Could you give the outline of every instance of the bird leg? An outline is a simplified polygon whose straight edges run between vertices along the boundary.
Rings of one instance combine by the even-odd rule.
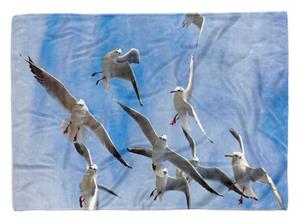
[[[241,195],[240,199],[237,201],[239,201],[239,205],[242,205],[243,203],[243,196]],[[245,187],[243,187],[243,192],[244,194]]]
[[[103,76],[102,78],[96,81],[96,85],[98,85],[100,81],[106,79],[106,76]]]
[[[66,134],[67,133],[70,126],[72,122],[71,123],[71,120],[65,129],[63,133]]]
[[[73,140],[74,142],[77,141],[77,137],[80,129],[80,127],[78,127],[75,135]]]
[[[171,120],[170,125],[175,125],[177,120],[179,119],[179,117],[178,112],[174,117],[172,121]]]
[[[83,204],[85,200],[85,198],[81,195],[79,198],[80,207],[82,208],[83,206]]]
[[[154,194],[156,190],[156,187],[151,193],[149,197],[152,197]]]
[[[92,77],[96,75],[97,74],[102,73],[102,71],[97,71],[91,74]]]

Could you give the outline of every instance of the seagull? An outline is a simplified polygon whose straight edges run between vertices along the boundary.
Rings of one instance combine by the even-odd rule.
[[[84,144],[79,143],[75,142],[74,145],[77,152],[82,156],[83,156],[86,161],[88,165],[88,167],[86,171],[80,184],[80,187],[82,194],[79,199],[81,209],[82,208],[84,208],[90,210],[94,210],[98,209],[99,201],[99,189],[105,190],[107,192],[117,197],[119,197],[116,193],[104,186],[99,184],[97,184],[97,172],[98,168],[96,164],[93,163],[90,153],[88,149]]]
[[[240,152],[238,151],[226,155],[224,156],[232,158],[232,165],[234,176],[236,181],[241,187],[244,193],[249,196],[250,199],[258,200],[257,196],[253,191],[251,187],[251,182],[257,182],[261,183],[268,184],[271,188],[280,207],[283,209],[284,207],[283,201],[280,194],[271,178],[268,174],[264,168],[254,168],[250,167],[245,157],[245,152],[242,138],[240,134],[234,129],[230,129],[229,131],[238,142],[240,147]],[[243,204],[243,196],[239,200],[239,204]]]
[[[176,178],[169,176],[167,168],[162,168],[164,169],[160,170],[160,175],[156,175],[156,188],[151,192],[150,197],[154,196],[154,200],[156,200],[158,196],[160,200],[162,202],[164,193],[168,191],[182,191],[185,195],[188,209],[190,209],[190,199],[189,184],[186,178],[183,176],[176,177]],[[156,194],[156,195],[153,194],[157,193]]]
[[[108,90],[109,88],[109,78],[114,78],[123,79],[131,82],[132,85],[134,89],[139,102],[141,106],[143,105],[139,92],[139,91],[136,80],[135,75],[130,64],[132,63],[139,64],[140,60],[140,55],[139,50],[134,48],[130,49],[127,53],[122,56],[120,56],[121,52],[122,52],[120,48],[118,48],[114,50],[107,53],[104,58],[102,63],[102,67],[103,71],[101,72],[97,71],[91,74],[93,75],[90,76],[94,76],[99,73],[102,73],[102,78],[96,81],[96,86],[102,80],[103,80],[103,84],[105,89]]]
[[[201,176],[202,178],[206,180],[219,182],[225,186],[230,190],[232,190],[241,195],[248,198],[248,196],[243,193],[235,184],[223,171],[218,168],[207,167],[203,166],[200,165],[199,162],[198,158],[193,158],[190,162],[195,168]],[[128,151],[135,154],[141,155],[147,157],[151,159],[152,157],[152,150],[147,148],[141,147],[128,147]],[[180,177],[184,177],[188,182],[189,184],[192,180],[192,178],[187,174],[177,167],[176,170],[176,178],[180,180]]]
[[[68,134],[68,137],[75,142],[82,131],[87,127],[93,131],[99,139],[105,146],[109,152],[125,166],[131,168],[131,167],[121,156],[116,149],[114,145],[107,132],[101,123],[97,121],[89,111],[87,106],[84,101],[85,100],[80,99],[78,100],[72,96],[62,83],[49,73],[34,62],[29,56],[27,60],[25,59],[29,64],[31,71],[38,82],[44,87],[48,94],[54,98],[61,106],[71,114],[69,120],[69,122],[64,131],[64,134]]]
[[[199,28],[199,33],[197,41],[197,45],[195,46],[198,46],[199,41],[205,22],[205,17],[197,13],[189,13],[191,14],[186,14],[185,17],[184,22],[183,20],[182,26],[183,28],[187,28],[192,24],[193,24]]]
[[[194,59],[192,55],[190,61],[189,80],[186,89],[180,86],[178,86],[173,90],[169,92],[174,94],[173,99],[174,106],[177,113],[173,119],[170,124],[172,125],[176,124],[176,120],[180,119],[183,127],[186,131],[191,132],[191,130],[188,121],[187,115],[193,117],[204,135],[212,144],[213,142],[210,138],[206,133],[200,121],[196,112],[193,107],[189,102],[191,98],[193,86],[194,74]]]
[[[236,186],[234,182],[225,172],[220,169],[216,167],[208,167],[200,165],[198,156],[195,156],[196,152],[196,145],[194,140],[190,134],[183,128],[182,129],[182,130],[185,136],[188,141],[193,153],[193,156],[190,162],[196,169],[199,173],[205,180],[209,180],[218,182],[228,188],[228,190],[232,190],[237,193],[247,198],[249,197],[243,193],[243,191]],[[192,179],[188,177],[188,181]]]
[[[162,165],[165,160],[170,162],[183,171],[188,174],[197,182],[208,191],[217,195],[222,196],[208,185],[197,171],[192,165],[189,161],[169,148],[167,141],[167,137],[165,134],[161,135],[158,135],[152,126],[149,120],[141,114],[133,109],[128,107],[124,105],[119,102],[117,102],[122,108],[124,110],[137,122],[141,129],[152,145],[153,149],[151,154],[152,160],[152,166],[154,173],[164,167]]]

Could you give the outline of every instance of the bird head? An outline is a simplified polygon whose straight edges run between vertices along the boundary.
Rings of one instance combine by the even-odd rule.
[[[83,99],[79,99],[77,102],[77,106],[78,105],[83,107],[84,106],[86,106],[85,101]]]
[[[242,160],[244,156],[243,155],[241,152],[234,152],[230,154],[226,154],[225,157],[229,157],[233,159],[232,160],[233,162]]]
[[[80,107],[81,108],[86,109],[84,110],[88,110],[88,108],[84,100],[82,99],[80,99],[78,100],[76,105]]]
[[[170,93],[173,93],[178,94],[176,93],[182,94],[184,92],[184,88],[179,86],[176,87],[176,88],[170,91]]]
[[[118,55],[119,56],[122,52],[121,48],[117,48],[114,50],[114,54]]]
[[[199,158],[197,157],[193,157],[190,161],[190,163],[194,166],[196,166],[198,164],[199,160]]]
[[[92,165],[88,167],[88,169],[96,173],[98,169],[97,165],[96,164],[92,164]]]
[[[165,134],[161,134],[163,135],[159,136],[159,139],[163,141],[163,142],[167,142],[167,136]]]

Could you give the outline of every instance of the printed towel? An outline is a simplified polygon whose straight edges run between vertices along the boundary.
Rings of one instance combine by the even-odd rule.
[[[255,13],[203,14],[193,13],[189,14],[143,15],[77,15],[73,14],[27,15],[14,16],[12,24],[12,103],[13,143],[13,204],[15,210],[52,209],[227,209],[286,209],[288,204],[287,167],[288,73],[287,13]]]

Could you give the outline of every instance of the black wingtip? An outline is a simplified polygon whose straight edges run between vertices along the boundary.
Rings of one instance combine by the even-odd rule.
[[[229,130],[231,134],[232,133],[233,135],[233,133],[237,133],[236,132],[234,128],[230,128]]]
[[[74,145],[76,150],[79,154],[83,154],[82,153],[81,145],[77,142],[74,142]]]

